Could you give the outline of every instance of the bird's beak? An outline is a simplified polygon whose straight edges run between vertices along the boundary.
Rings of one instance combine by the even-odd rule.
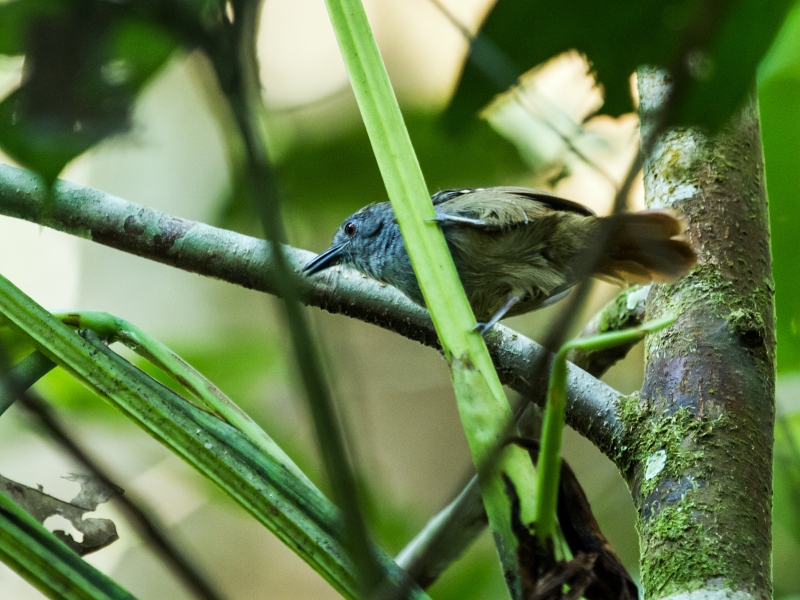
[[[310,276],[325,269],[339,264],[344,249],[350,242],[343,242],[343,243],[333,246],[307,263],[302,269],[302,272]]]

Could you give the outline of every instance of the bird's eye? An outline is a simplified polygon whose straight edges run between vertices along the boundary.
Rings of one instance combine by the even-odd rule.
[[[345,234],[351,237],[355,234],[356,230],[356,226],[353,222],[349,222],[345,225],[344,230]]]

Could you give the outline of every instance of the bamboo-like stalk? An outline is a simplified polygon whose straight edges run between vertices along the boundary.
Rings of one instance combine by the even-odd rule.
[[[360,0],[326,0],[330,16],[372,146],[408,252],[451,372],[460,414],[474,462],[479,466],[491,454],[511,417],[510,408],[482,337],[473,331],[475,320],[441,231],[431,222],[435,213],[399,107]],[[510,528],[509,502],[497,472],[481,478],[482,495],[512,597],[521,596],[516,557],[517,542]],[[534,488],[534,474],[529,457],[519,449],[510,446],[500,459],[498,469],[510,476],[521,496],[530,503]],[[523,514],[531,515],[523,506]]]

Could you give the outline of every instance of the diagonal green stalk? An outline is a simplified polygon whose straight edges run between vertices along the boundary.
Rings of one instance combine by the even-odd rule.
[[[0,312],[14,328],[26,335],[42,354],[68,371],[219,487],[264,525],[321,575],[346,598],[363,598],[358,574],[345,548],[341,514],[318,490],[296,475],[283,461],[283,454],[277,456],[266,452],[238,430],[212,414],[198,408],[156,381],[109,349],[101,338],[89,330],[79,335],[51,315],[0,275]],[[394,583],[406,580],[404,572],[381,550],[373,545],[370,549],[386,579]],[[422,599],[428,596],[412,584],[408,597]]]
[[[634,328],[597,335],[592,337],[575,339],[564,344],[555,356],[550,377],[542,427],[541,443],[539,457],[537,464],[538,480],[538,498],[535,517],[535,530],[538,538],[543,543],[555,533],[556,514],[561,463],[560,453],[565,417],[567,369],[567,355],[570,350],[596,351],[603,350],[619,345],[634,342],[642,338],[648,333],[660,330],[675,322],[675,318],[671,316],[648,322]]]
[[[293,272],[284,248],[285,234],[279,203],[279,195],[266,144],[265,109],[261,92],[256,45],[261,2],[253,0],[229,0],[233,15],[224,43],[214,43],[207,47],[221,90],[225,95],[243,146],[245,190],[250,194],[272,253],[276,288],[284,299],[283,309],[301,385],[314,427],[316,440],[331,488],[333,500],[341,510],[345,526],[347,550],[359,572],[359,583],[367,595],[382,582],[381,568],[372,552],[372,542],[363,514],[356,475],[348,457],[346,442],[335,408],[332,394],[324,373],[320,354],[299,301],[298,273]]]
[[[45,595],[51,598],[62,600],[135,600],[133,596],[111,579],[85,561],[4,494],[0,494],[0,559]]]
[[[90,329],[109,342],[120,342],[159,368],[192,393],[207,409],[227,422],[249,437],[254,444],[266,453],[275,457],[308,485],[314,487],[312,483],[301,470],[257,423],[222,391],[170,348],[146,332],[129,322],[105,312],[87,311],[71,311],[52,315],[67,325],[81,329]]]
[[[473,331],[475,320],[441,231],[430,221],[435,215],[423,177],[390,82],[360,0],[326,0],[327,7],[380,170],[418,280],[450,368],[460,413],[474,462],[479,466],[499,442],[499,437],[512,416],[500,382],[482,337]],[[481,490],[504,570],[509,577],[511,595],[519,598],[521,591],[516,562],[516,541],[510,529],[510,506],[497,472],[481,477]],[[534,489],[534,475],[530,459],[521,449],[508,447],[498,467],[511,477],[524,503],[523,514],[530,514],[526,509]]]

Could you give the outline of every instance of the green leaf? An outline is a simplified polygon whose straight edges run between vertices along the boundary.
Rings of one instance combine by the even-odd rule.
[[[797,194],[800,189],[800,172],[797,168],[797,161],[800,156],[800,78],[775,79],[759,87],[759,102],[762,121],[762,136],[769,203],[777,325],[777,365],[781,373],[800,369],[800,280],[798,276],[797,249],[797,227],[800,222],[800,205]]]
[[[166,31],[147,22],[131,18],[127,7],[99,2],[69,4],[46,1],[43,8],[33,9],[25,0],[0,7],[0,23],[5,9],[11,9],[11,16],[18,29],[7,44],[6,51],[25,54],[25,70],[22,86],[0,103],[0,146],[18,162],[38,172],[51,183],[67,163],[104,138],[128,130],[133,102],[145,83],[169,57],[177,44]]]
[[[800,413],[796,412],[781,416],[776,420],[775,437],[774,466],[774,517],[776,525],[782,527],[792,535],[800,543]]]
[[[0,492],[0,559],[48,597],[63,600],[134,600],[133,596],[108,577],[82,559],[6,496]]]
[[[25,86],[7,96],[0,104],[0,145],[5,152],[19,163],[35,171],[48,182],[53,182],[67,163],[107,136],[122,129],[112,124],[110,128],[102,123],[86,122],[79,119],[67,118],[67,115],[32,115],[26,110],[27,100],[30,95],[30,87]]]
[[[338,511],[318,490],[299,477],[277,456],[269,454],[236,429],[221,420],[194,406],[117,355],[93,334],[77,335],[0,275],[0,311],[15,328],[25,333],[39,350],[121,411],[151,435],[216,484],[271,531],[347,598],[359,598],[359,586],[342,544],[342,527]],[[389,580],[396,582],[404,577],[403,571],[383,552],[375,546],[375,557]],[[409,592],[413,598],[428,598],[420,589],[414,588]]]
[[[41,353],[35,351],[17,364],[0,378],[0,416],[28,389],[53,369],[56,365]]]
[[[739,105],[752,82],[758,63],[767,51],[793,2],[789,0],[762,1],[758,0],[684,0],[667,4],[653,0],[621,0],[609,3],[581,0],[566,5],[556,0],[500,0],[491,12],[481,30],[480,42],[473,46],[449,112],[449,119],[457,123],[468,119],[527,70],[567,50],[576,49],[586,55],[606,93],[605,112],[615,115],[632,110],[629,79],[638,67],[646,64],[668,68],[691,61],[693,74],[676,118],[678,123],[696,123],[716,127],[724,123]]]
[[[312,483],[262,428],[223,392],[190,364],[161,342],[128,321],[103,312],[87,311],[71,311],[53,315],[65,324],[81,329],[90,329],[109,344],[119,342],[124,344],[158,368],[191,393],[200,403],[199,407],[224,420],[249,438],[254,445],[280,462],[296,476],[312,488]],[[19,382],[16,386],[23,385],[47,366],[27,359],[15,369]],[[2,387],[0,387],[0,411],[2,408]],[[24,364],[27,368],[19,368]]]
[[[177,46],[175,38],[166,30],[153,23],[135,19],[121,19],[110,32],[106,51],[108,59],[105,64],[106,70],[103,76],[117,80],[116,85],[124,85],[132,95],[136,94],[156,72],[160,69],[173,53]]]
[[[772,46],[759,67],[758,72],[758,78],[759,86],[777,78],[800,78],[800,19],[800,2],[796,2],[793,8],[790,12]]]

